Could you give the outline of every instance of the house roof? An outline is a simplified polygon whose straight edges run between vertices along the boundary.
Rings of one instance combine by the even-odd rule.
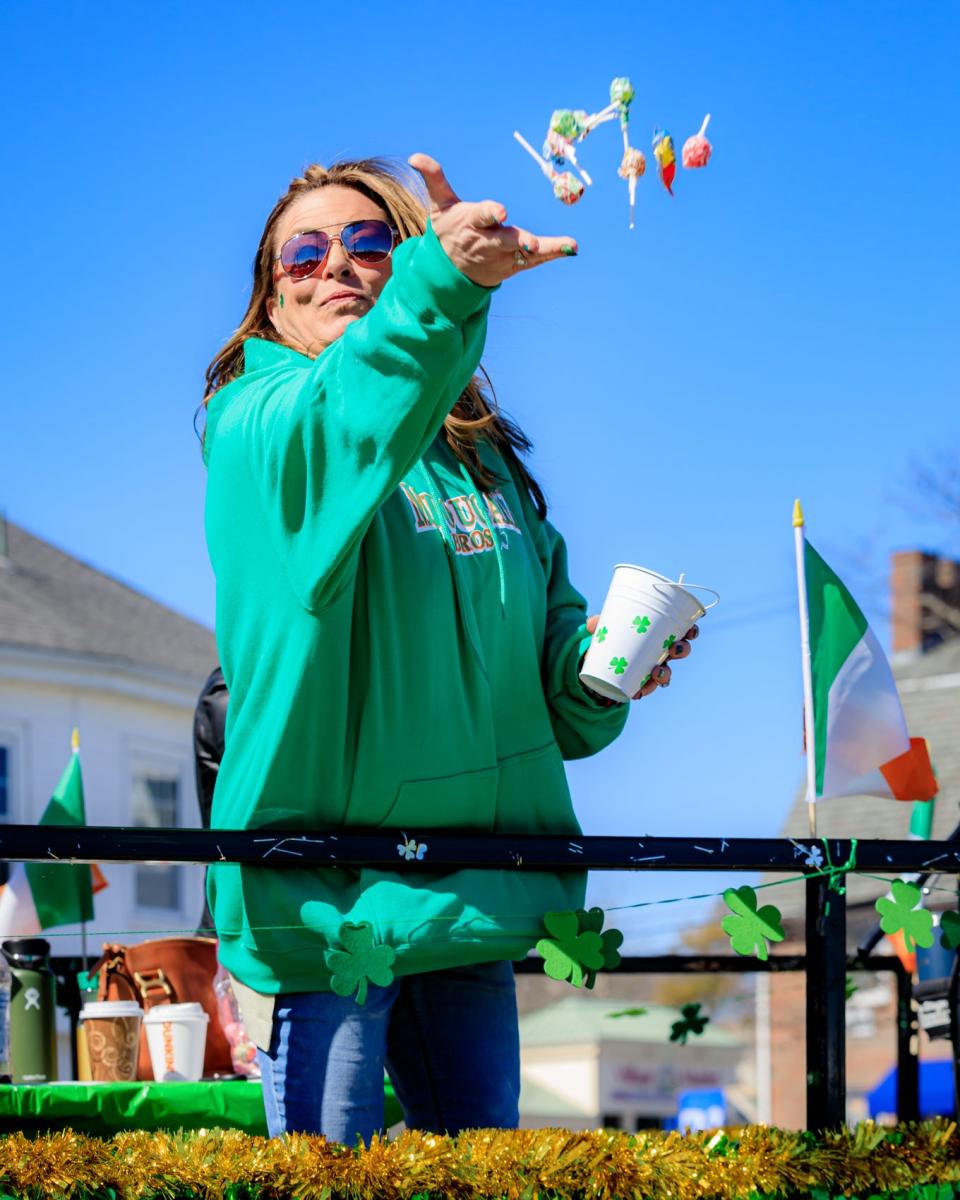
[[[679,1009],[646,1003],[644,1016],[611,1018],[610,1013],[624,1010],[625,1004],[621,1001],[592,997],[570,996],[554,1004],[523,1015],[519,1022],[521,1044],[527,1047],[609,1041],[669,1044],[672,1024],[681,1017]],[[740,1045],[738,1038],[710,1024],[695,1040],[697,1046],[722,1047],[735,1047]]]
[[[6,646],[98,658],[132,666],[165,670],[202,681],[218,659],[213,631],[74,557],[11,522],[6,522],[6,554],[0,558],[0,647]]]
[[[895,659],[893,667],[911,735],[926,737],[941,789],[935,803],[932,838],[947,838],[960,820],[960,637],[950,639],[929,652]],[[817,807],[817,827],[819,836],[843,838],[907,839],[913,804],[871,797],[847,797],[821,802]],[[770,888],[764,899],[776,905],[788,921],[804,915],[804,885],[799,883]],[[847,883],[847,904],[870,904],[889,889],[883,881],[850,876]],[[807,806],[803,790],[795,798],[781,832],[809,844]],[[952,877],[944,876],[939,885],[952,890]],[[934,907],[943,907],[934,892]],[[872,913],[867,920],[873,924],[878,918]],[[768,875],[763,882],[771,882],[778,877]],[[945,892],[941,900],[950,901]]]

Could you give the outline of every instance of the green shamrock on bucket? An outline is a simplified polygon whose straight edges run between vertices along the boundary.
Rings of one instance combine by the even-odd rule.
[[[921,903],[922,897],[920,887],[899,878],[891,884],[892,899],[884,896],[876,901],[875,908],[881,917],[880,928],[887,934],[902,932],[906,949],[909,954],[918,946],[926,948],[933,946],[933,915],[928,910],[916,907]]]
[[[608,631],[607,627],[602,627],[596,631],[596,642],[601,643],[606,640],[607,635]]]
[[[604,913],[600,907],[594,907],[589,910],[577,910],[577,915],[580,933],[593,932],[600,935],[602,943],[603,970],[614,970],[620,965],[621,959],[619,949],[624,939],[622,932],[614,928],[603,931]],[[587,972],[585,983],[586,989],[592,989],[596,981],[597,970],[592,969]]]
[[[682,1006],[681,1011],[681,1019],[673,1023],[669,1041],[686,1045],[688,1036],[702,1034],[710,1019],[708,1015],[700,1016],[701,1003],[690,1003]]]
[[[960,948],[960,912],[944,912],[941,918],[941,945],[948,950],[955,950]]]
[[[596,971],[604,966],[603,942],[601,936],[592,929],[581,933],[578,915],[575,911],[553,911],[544,915],[542,923],[551,937],[540,939],[536,945],[537,952],[544,958],[544,971],[550,977],[559,981],[569,980],[574,987],[581,987],[584,982],[584,969]]]
[[[758,910],[758,900],[754,889],[747,885],[737,889],[729,888],[724,891],[723,898],[731,910],[731,914],[724,918],[721,924],[723,931],[729,936],[733,950],[742,955],[755,954],[762,962],[768,959],[767,941],[781,942],[785,936],[781,921],[781,913],[774,905],[766,905]]]
[[[637,634],[642,634],[646,632],[650,625],[650,618],[646,616],[643,617],[639,616],[635,616],[632,623],[636,630]]]
[[[610,660],[609,666],[614,669],[615,674],[619,675],[624,673],[628,664],[626,658],[622,657],[617,658],[615,657]]]
[[[665,650],[669,650],[677,640],[675,635],[670,635],[662,644],[662,648]]]
[[[384,988],[393,982],[392,965],[396,957],[394,949],[386,944],[375,945],[372,927],[369,922],[355,923],[345,922],[340,926],[339,939],[343,948],[327,950],[324,955],[325,962],[332,975],[331,988],[337,995],[348,996],[355,991],[357,1004],[364,1005],[368,990],[368,981]]]

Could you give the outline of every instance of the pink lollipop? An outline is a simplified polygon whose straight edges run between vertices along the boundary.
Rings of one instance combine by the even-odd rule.
[[[705,117],[699,132],[685,140],[682,151],[682,160],[684,168],[701,168],[706,166],[712,153],[712,146],[705,136],[707,126],[712,116],[708,113]]]
[[[645,157],[641,151],[628,146],[624,154],[618,173],[620,177],[628,181],[630,205],[630,220],[629,227],[634,229],[634,218],[636,183],[639,178],[644,174],[646,167]]]
[[[541,157],[519,132],[514,131],[514,137],[539,165],[544,175],[552,182],[554,195],[565,204],[572,205],[579,201],[584,192],[584,185],[570,172],[558,172],[551,164]]]

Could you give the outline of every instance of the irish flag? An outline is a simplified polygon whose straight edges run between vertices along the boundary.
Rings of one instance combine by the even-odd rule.
[[[0,938],[35,935],[46,928],[89,921],[93,916],[93,894],[108,885],[98,867],[85,865],[33,863],[18,863],[13,866],[9,880],[0,890]],[[84,795],[79,756],[79,737],[75,729],[72,738],[73,753],[40,820],[39,825],[85,825]]]
[[[808,619],[808,645],[804,654],[810,800],[853,795],[872,795],[906,801],[930,801],[938,791],[925,740],[910,737],[891,668],[872,630],[844,584],[803,535],[803,514],[797,502],[794,513],[802,616]]]

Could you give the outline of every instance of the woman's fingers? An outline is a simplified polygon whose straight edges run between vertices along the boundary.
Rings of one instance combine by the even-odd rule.
[[[591,634],[595,633],[599,619],[599,615],[593,615],[588,617],[586,623],[586,630]]]
[[[689,642],[698,638],[700,633],[698,625],[693,625],[684,636],[684,640]]]
[[[660,688],[669,686],[672,674],[670,667],[664,664],[653,669],[649,681],[634,695],[633,699],[639,699],[648,696]]]
[[[688,657],[691,652],[692,648],[690,644],[685,638],[674,643],[670,648],[669,653],[669,657],[674,660]]]
[[[430,156],[422,153],[415,153],[408,158],[408,163],[421,174],[431,203],[431,211],[435,212],[449,207],[460,202],[459,198],[449,183],[439,163]]]

